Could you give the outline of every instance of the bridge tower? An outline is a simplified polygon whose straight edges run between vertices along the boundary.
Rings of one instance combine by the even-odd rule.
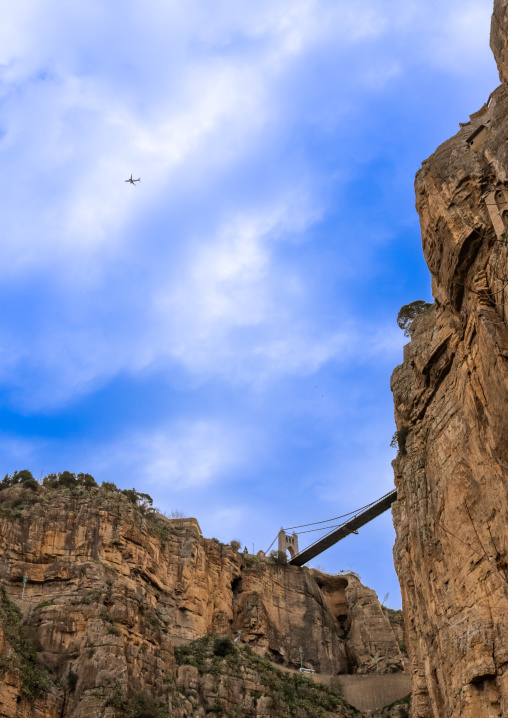
[[[286,554],[286,549],[289,553],[292,560],[299,552],[298,543],[298,536],[294,531],[292,535],[287,535],[282,527],[278,535],[278,551]]]

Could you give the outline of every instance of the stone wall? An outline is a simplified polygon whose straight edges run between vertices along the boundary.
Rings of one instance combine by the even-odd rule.
[[[389,675],[375,675],[339,676],[334,679],[333,685],[338,687],[348,702],[362,712],[379,710],[383,707],[403,698],[411,692],[411,677],[406,674],[401,673]]]

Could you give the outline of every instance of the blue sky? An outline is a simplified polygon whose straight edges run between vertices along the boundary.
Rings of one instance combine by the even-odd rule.
[[[0,445],[3,473],[27,467],[36,475],[65,470],[89,472],[97,478],[150,493],[158,507],[197,516],[205,535],[266,549],[280,528],[336,516],[379,497],[393,486],[391,438],[394,428],[389,376],[402,357],[403,335],[395,323],[399,307],[417,298],[430,300],[430,278],[422,257],[418,220],[414,208],[413,178],[422,161],[480,107],[499,82],[488,44],[491,3],[478,0],[357,0],[354,4],[343,0],[222,0],[86,2],[20,0],[2,6],[0,29],[0,176],[2,187],[0,262]],[[352,568],[393,607],[401,605],[391,555],[394,533],[387,513],[313,562],[330,572]],[[135,188],[123,181],[132,173],[142,181]]]

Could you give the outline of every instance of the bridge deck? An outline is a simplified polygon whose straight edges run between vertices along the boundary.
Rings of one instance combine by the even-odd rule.
[[[316,541],[292,558],[289,562],[291,565],[302,566],[309,561],[333,545],[389,509],[391,505],[397,498],[397,490],[394,489],[367,508],[328,533]]]

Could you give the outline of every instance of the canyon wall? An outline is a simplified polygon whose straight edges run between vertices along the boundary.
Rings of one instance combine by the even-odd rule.
[[[331,576],[312,570],[274,563],[271,559],[241,554],[216,540],[202,538],[196,526],[180,526],[157,514],[141,510],[120,492],[96,488],[55,489],[11,487],[0,492],[0,624],[8,633],[0,639],[0,715],[9,718],[88,718],[92,716],[143,716],[124,701],[151,699],[162,710],[152,718],[164,718],[169,703],[174,718],[206,715],[214,704],[221,715],[295,715],[272,690],[281,679],[270,678],[269,666],[291,673],[293,683],[303,691],[292,671],[300,667],[300,646],[304,666],[326,676],[402,672],[405,663],[394,631],[374,592],[363,586],[354,573]],[[355,712],[330,694],[324,702],[332,711],[318,715],[350,716]],[[204,636],[241,637],[229,664],[231,641],[216,645]],[[302,708],[301,718],[314,714]]]
[[[496,0],[492,25],[492,45],[503,84],[493,92],[486,104],[424,163],[416,178],[416,205],[420,218],[424,253],[432,277],[433,307],[414,321],[402,364],[391,377],[400,450],[394,464],[398,500],[393,509],[397,537],[393,553],[400,580],[413,685],[413,718],[495,718],[508,715],[508,197],[508,86],[508,13],[506,0]]]

